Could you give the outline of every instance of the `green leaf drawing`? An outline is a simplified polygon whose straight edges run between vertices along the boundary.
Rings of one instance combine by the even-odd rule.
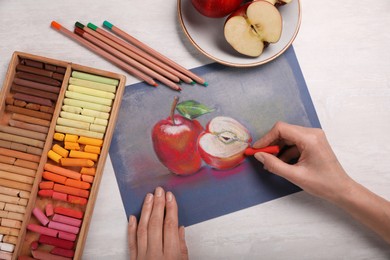
[[[182,102],[177,105],[176,110],[183,116],[191,120],[196,118],[200,116],[211,112],[215,110],[210,108],[196,101],[192,100],[188,100]]]

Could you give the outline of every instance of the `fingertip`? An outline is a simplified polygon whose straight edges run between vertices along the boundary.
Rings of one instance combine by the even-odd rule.
[[[136,224],[136,217],[132,215],[130,215],[129,220],[129,224],[128,222],[129,227],[134,227]]]
[[[168,191],[167,193],[166,191],[166,201],[168,202],[172,202],[174,198],[174,196],[172,192]]]

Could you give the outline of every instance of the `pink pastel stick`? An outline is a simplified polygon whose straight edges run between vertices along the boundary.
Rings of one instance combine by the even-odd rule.
[[[49,228],[34,224],[28,224],[27,227],[27,229],[33,232],[34,232],[45,235],[53,237],[57,237],[58,233],[58,230],[53,229]]]
[[[78,219],[61,215],[55,213],[52,219],[54,221],[73,226],[80,227],[82,222],[80,219]]]
[[[58,238],[70,241],[75,241],[77,237],[75,234],[70,233],[62,231],[59,231],[58,236]]]
[[[80,228],[69,225],[58,222],[52,221],[50,221],[48,225],[49,228],[53,228],[54,229],[71,233],[76,234],[78,234]]]
[[[74,250],[59,248],[60,247],[56,247],[54,248],[49,252],[52,254],[59,255],[65,257],[73,258],[75,252],[74,251]]]
[[[39,208],[35,207],[32,212],[33,214],[43,226],[45,226],[49,223],[49,219],[46,216]]]
[[[49,203],[50,204],[47,204],[45,208],[46,213],[46,217],[47,215],[48,217],[53,215],[54,213],[54,209],[53,205]]]

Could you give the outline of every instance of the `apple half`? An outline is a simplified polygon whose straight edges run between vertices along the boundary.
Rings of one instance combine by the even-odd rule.
[[[206,129],[203,133],[201,133],[198,139],[198,147],[199,153],[205,163],[216,169],[229,169],[237,166],[245,159],[244,152],[251,142],[251,136],[248,130],[240,123],[234,119],[229,117],[220,116],[214,118],[207,124]]]
[[[279,41],[282,31],[282,18],[278,9],[268,1],[260,0],[247,3],[231,14],[227,19],[224,25],[224,36],[228,43],[238,52],[244,55],[255,57],[260,56],[265,48],[271,43],[275,43]]]

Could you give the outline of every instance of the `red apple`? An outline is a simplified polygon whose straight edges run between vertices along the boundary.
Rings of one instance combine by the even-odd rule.
[[[197,172],[200,168],[202,163],[201,158],[198,152],[197,141],[199,135],[203,130],[203,128],[197,120],[190,120],[178,114],[174,115],[175,108],[179,99],[176,96],[171,109],[171,115],[167,118],[156,123],[152,131],[152,137],[153,147],[156,154],[161,163],[165,166],[172,172],[178,175],[188,175]]]
[[[224,36],[228,43],[237,51],[242,54],[253,57],[260,56],[265,47],[270,43],[274,43],[280,40],[282,29],[282,18],[279,11],[274,5],[267,1],[262,0],[258,0],[243,5],[229,16],[226,20],[224,27]]]
[[[231,13],[239,7],[243,1],[244,0],[191,0],[192,3],[196,10],[206,17],[216,18],[220,18],[225,16]]]
[[[220,116],[212,119],[208,124],[205,131],[199,136],[198,143],[199,152],[203,160],[209,165],[217,169],[229,169],[237,166],[245,160],[244,152],[251,142],[251,136],[248,130],[240,123],[234,119],[229,117]]]

